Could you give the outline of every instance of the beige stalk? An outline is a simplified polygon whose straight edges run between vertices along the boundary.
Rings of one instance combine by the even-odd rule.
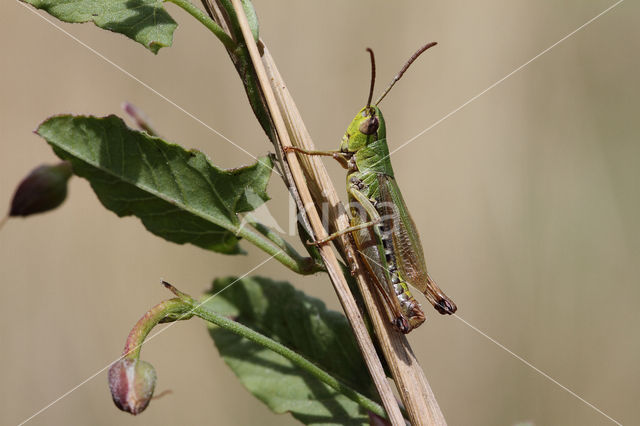
[[[362,272],[365,268],[357,268],[356,278],[380,343],[400,395],[413,425],[447,425],[426,378],[405,336],[394,330],[388,320],[383,315],[384,310],[378,306],[379,300],[373,295],[367,282],[369,278]],[[313,150],[314,145],[296,106],[285,85],[266,46],[262,43],[262,58],[254,40],[239,0],[233,0],[234,7],[272,118],[281,146],[293,146]],[[316,239],[324,239],[327,235],[315,206],[329,203],[330,222],[332,232],[349,226],[349,219],[323,164],[317,157],[301,156],[300,163],[295,153],[289,152],[286,157],[297,188],[304,205]],[[389,418],[394,425],[403,425],[404,421],[392,392],[354,299],[349,289],[334,253],[329,245],[322,245],[320,251],[335,289],[347,317],[352,325],[357,340]],[[351,259],[358,260],[349,238],[345,237],[339,241],[339,248]]]

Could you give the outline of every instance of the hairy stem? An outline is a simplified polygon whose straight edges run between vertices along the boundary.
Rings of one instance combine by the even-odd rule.
[[[167,282],[162,283],[178,297],[162,303],[172,302],[179,306],[190,315],[196,316],[204,320],[258,344],[284,357],[303,370],[333,389],[349,398],[367,410],[380,416],[387,417],[383,408],[377,403],[334,377],[307,359],[296,352],[270,338],[257,332],[242,324],[225,317],[206,307],[203,303],[180,291]]]
[[[150,331],[159,323],[191,318],[190,306],[179,298],[174,298],[160,303],[153,307],[142,316],[129,333],[123,352],[123,357],[131,359],[138,359],[139,357],[142,345]]]
[[[250,225],[284,251],[300,265],[309,265],[309,268],[315,272],[326,271],[323,265],[315,262],[315,260],[310,257],[301,255],[296,249],[283,238],[274,230],[254,219],[251,214],[247,214],[244,218]]]
[[[281,247],[274,242],[255,232],[249,226],[243,226],[236,232],[236,236],[243,238],[250,242],[262,250],[271,255],[282,264],[294,272],[304,275],[312,274],[324,270],[319,266],[309,258],[304,258],[297,254],[293,256],[289,253],[287,249]]]
[[[204,306],[196,305],[193,309],[194,315],[234,333],[246,338],[286,358],[295,365],[327,385],[338,392],[346,396],[366,409],[382,417],[386,417],[384,409],[378,404],[357,391],[348,386],[326,372],[299,354],[268,337],[256,332],[248,327],[219,315]]]

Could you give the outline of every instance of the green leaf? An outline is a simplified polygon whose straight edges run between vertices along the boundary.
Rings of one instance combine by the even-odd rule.
[[[242,0],[242,5],[250,27],[252,33],[256,44],[259,40],[259,24],[256,12],[251,1],[249,0]]]
[[[94,22],[98,27],[122,34],[140,43],[155,54],[162,47],[170,46],[172,42],[172,37],[177,24],[165,10],[161,0],[21,0],[38,8],[46,11],[53,16],[65,22],[77,23]]]
[[[37,133],[50,143],[58,157],[71,161],[74,173],[89,180],[100,201],[119,216],[135,215],[140,218],[148,230],[163,238],[180,244],[190,243],[206,249],[229,254],[240,253],[236,233],[240,232],[240,221],[236,213],[253,210],[267,200],[266,188],[271,172],[271,161],[267,156],[250,166],[229,170],[216,168],[203,153],[194,150],[188,151],[179,146],[128,128],[121,119],[113,115],[103,118],[69,115],[52,117],[39,126]]]
[[[327,310],[323,302],[294,289],[290,284],[259,277],[237,279],[231,278],[217,279],[210,294],[222,293],[214,297],[205,296],[206,306],[222,314],[226,315],[296,351],[332,375],[368,396],[377,395],[350,327],[345,317],[340,313]],[[216,326],[210,326],[210,333],[222,357],[251,393],[266,404],[275,413],[291,412],[294,417],[306,424],[316,425],[325,424],[369,424],[368,416],[356,403],[335,391],[295,366],[282,356]]]

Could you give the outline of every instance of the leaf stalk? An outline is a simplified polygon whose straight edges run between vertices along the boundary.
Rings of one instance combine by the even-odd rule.
[[[236,44],[230,36],[214,21],[205,13],[200,9],[187,0],[164,0],[178,6],[194,17],[212,32],[223,44],[227,49],[232,50],[236,48]]]

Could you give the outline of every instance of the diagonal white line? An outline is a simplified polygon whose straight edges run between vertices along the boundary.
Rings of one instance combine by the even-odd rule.
[[[93,374],[83,381],[72,388],[50,403],[38,411],[28,418],[22,421],[18,426],[21,426],[28,422],[64,398],[97,376],[108,368],[109,368],[112,363],[110,363],[98,371]],[[115,362],[122,358],[122,357],[117,358],[112,362]]]
[[[447,114],[392,151],[379,162],[389,157],[412,142],[450,117],[467,106],[474,101],[506,80],[519,71],[572,36],[622,3],[625,0],[620,0],[615,3],[577,28],[518,67],[479,93],[469,99],[458,107]]]
[[[506,75],[453,110],[407,141],[392,151],[385,157],[381,161],[389,157],[450,117],[510,77],[543,55],[607,13],[622,3],[625,0],[619,0],[547,48]],[[532,369],[576,398],[591,408],[617,425],[622,425],[617,421],[589,402],[535,366],[468,322],[456,314],[452,315],[465,324]]]
[[[242,147],[234,142],[224,135],[181,106],[146,83],[128,71],[105,56],[67,31],[60,26],[45,17],[34,10],[28,5],[19,0],[15,1],[26,9],[66,35],[70,38],[96,55],[132,79],[182,112],[208,129],[223,139],[248,155],[257,161],[261,161],[258,158]],[[275,173],[281,175],[278,171],[272,168]]]
[[[483,336],[514,357],[550,381],[581,401],[588,406],[616,424],[622,426],[622,424],[580,396],[570,389],[563,385],[543,371],[536,367],[525,359],[512,351],[491,337],[456,314],[452,315],[478,333]]]
[[[625,0],[620,0],[615,3],[527,61],[485,89],[468,100],[392,151],[387,157],[392,155],[447,119],[504,81],[549,51],[575,34],[622,3]],[[16,1],[33,13],[64,33],[71,38],[142,85],[230,143],[257,160],[257,158],[243,148],[236,144],[192,114],[136,77],[57,25],[31,9],[18,0]],[[452,315],[486,338],[535,371],[616,424],[621,425],[620,423],[538,368],[497,341],[463,319],[458,314]],[[112,363],[117,361],[120,357],[98,371],[22,422],[19,426],[23,425],[64,398],[108,368]],[[221,291],[225,290],[274,257],[273,255],[232,283]],[[162,333],[175,324],[173,323],[146,339],[145,343]],[[203,301],[200,306],[221,292],[218,292]]]
[[[280,251],[271,256],[235,280],[226,287],[210,296],[188,312],[184,314],[178,319],[156,333],[149,337],[142,343],[131,349],[129,353],[140,347],[175,325],[182,318],[192,313],[196,308],[201,306],[209,301],[254,271],[259,268],[282,252],[284,252],[281,249]],[[114,363],[118,361],[127,355],[128,353],[120,356],[72,388],[67,391],[57,398],[21,422],[18,426],[22,426],[48,409],[93,379],[106,370]]]
[[[586,400],[573,391],[562,384],[538,368],[497,341],[465,320],[457,314],[451,314],[456,318],[475,331],[483,336],[514,357],[541,375],[567,392],[591,408],[618,425],[622,426],[623,425]],[[374,259],[359,250],[356,251],[380,267],[384,268],[384,266],[379,263]]]

